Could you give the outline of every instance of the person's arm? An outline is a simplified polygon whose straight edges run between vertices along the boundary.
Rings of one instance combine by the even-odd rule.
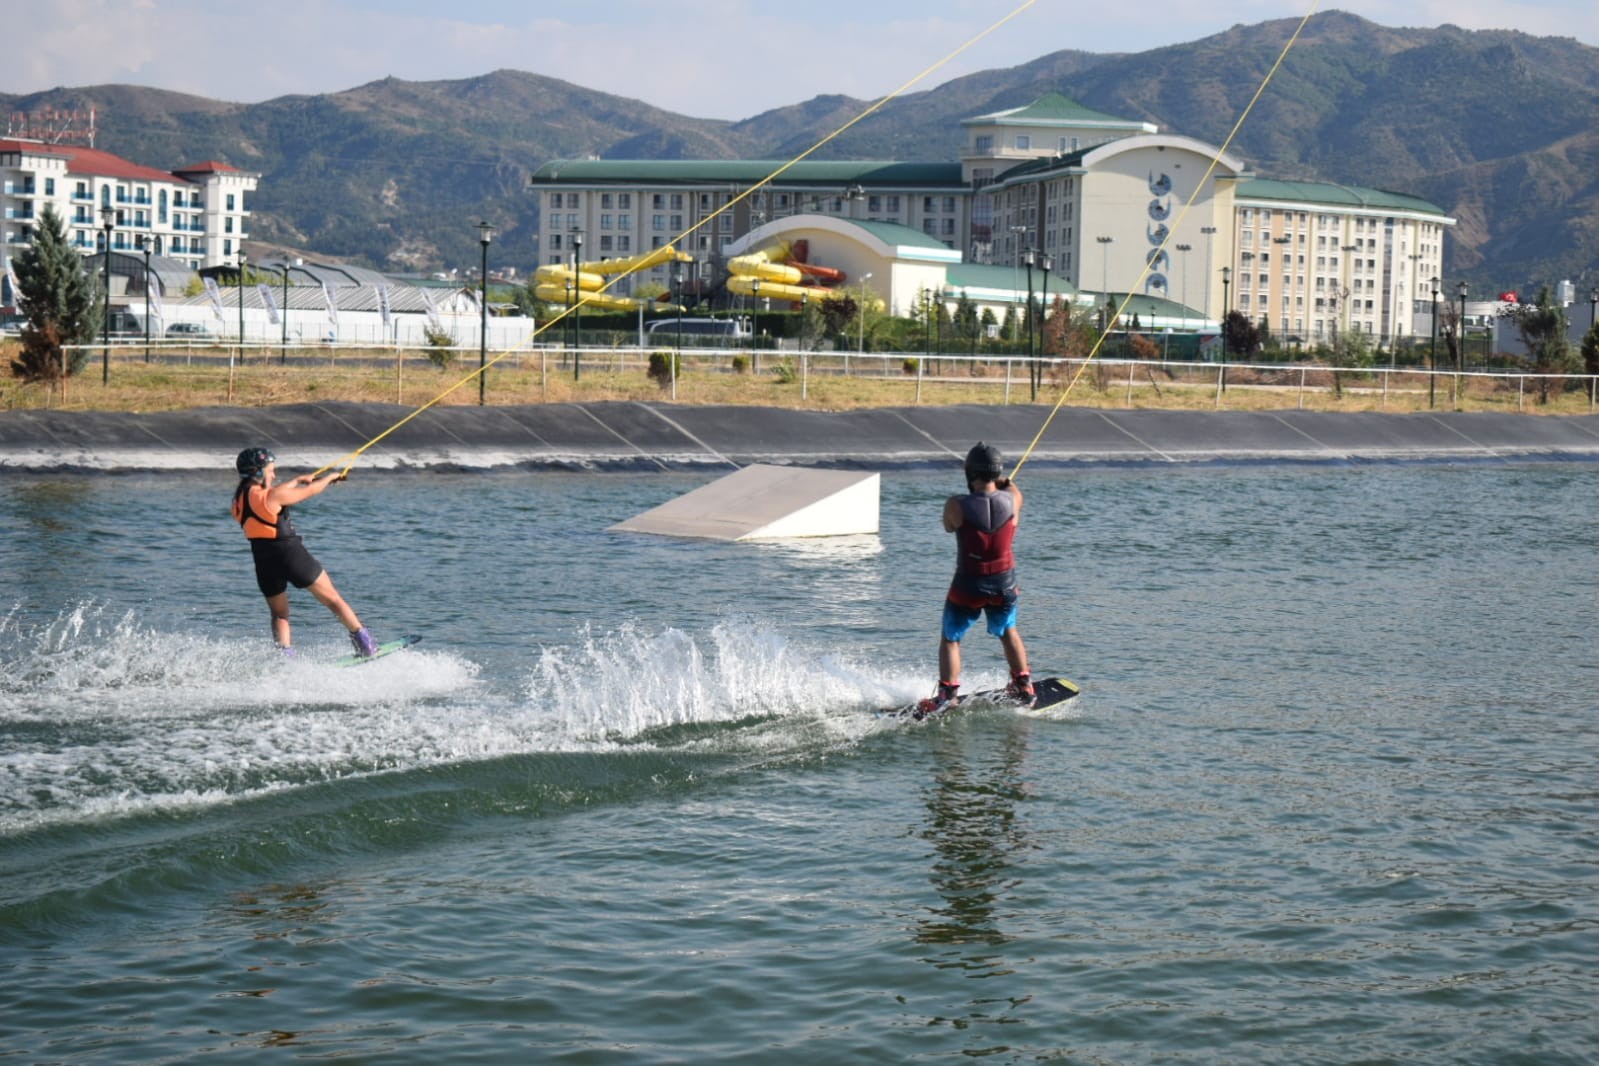
[[[954,532],[963,524],[963,513],[957,496],[950,496],[944,506],[942,518],[943,526],[946,532]]]
[[[333,472],[316,479],[311,475],[303,475],[290,481],[274,485],[268,492],[270,502],[279,507],[295,505],[322,492],[332,483],[343,479],[343,473]]]
[[[1023,501],[1021,490],[1012,482],[1008,479],[1001,479],[996,483],[999,488],[1009,491],[1013,497],[1015,518],[1018,524]]]

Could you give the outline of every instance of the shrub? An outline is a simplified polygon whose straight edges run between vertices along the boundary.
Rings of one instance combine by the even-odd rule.
[[[731,366],[734,371],[740,373],[748,372],[750,366],[748,357],[741,355],[735,355],[731,361]]]
[[[666,351],[655,351],[650,354],[647,375],[663,387],[668,387],[673,380],[681,377],[681,356],[674,352]]]
[[[447,331],[428,326],[424,330],[424,336],[429,349],[425,353],[431,362],[442,370],[448,368],[454,360],[457,353],[454,349],[456,342],[455,337]]]
[[[916,357],[907,357],[902,364],[902,371],[907,375],[915,375],[918,371],[920,360]]]

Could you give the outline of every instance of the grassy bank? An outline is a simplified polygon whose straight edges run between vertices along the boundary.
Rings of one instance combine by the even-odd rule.
[[[483,377],[486,402],[494,405],[612,401],[649,401],[699,405],[736,404],[835,410],[912,405],[1057,403],[1123,409],[1386,411],[1484,410],[1550,414],[1586,414],[1594,411],[1589,382],[1576,382],[1540,404],[1538,379],[1526,376],[1333,371],[1320,367],[1194,366],[1151,362],[1047,365],[1035,399],[1026,364],[947,357],[922,358],[761,353],[758,359],[684,355],[675,387],[651,378],[638,351],[585,351],[575,374],[569,352],[512,353],[491,367]],[[153,352],[148,363],[139,349],[113,351],[107,384],[99,352],[63,389],[0,378],[0,409],[155,411],[219,405],[253,406],[324,401],[376,402],[415,407],[426,403],[477,404],[476,358],[465,357],[442,369],[415,351],[400,360],[392,349],[291,350],[286,361],[277,349],[248,348],[230,367],[228,349]],[[0,356],[9,366],[13,345],[0,345]]]

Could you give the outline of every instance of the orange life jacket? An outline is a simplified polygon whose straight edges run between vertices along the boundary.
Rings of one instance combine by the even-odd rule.
[[[285,539],[297,536],[289,519],[289,509],[285,507],[274,508],[270,502],[267,488],[262,484],[252,481],[241,483],[232,500],[231,511],[235,520],[239,522],[247,538],[251,540],[264,539]]]

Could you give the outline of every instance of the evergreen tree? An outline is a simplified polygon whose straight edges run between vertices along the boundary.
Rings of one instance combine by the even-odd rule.
[[[1537,384],[1540,403],[1548,403],[1552,378],[1575,371],[1575,359],[1567,339],[1568,323],[1563,306],[1555,300],[1549,287],[1545,285],[1540,290],[1533,304],[1511,304],[1502,314],[1512,320],[1533,362],[1535,372],[1540,375]]]
[[[86,271],[83,258],[67,242],[64,225],[52,206],[46,204],[32,233],[32,244],[13,262],[27,324],[21,332],[22,356],[10,364],[14,375],[26,381],[54,381],[63,377],[63,346],[90,344],[97,338],[99,321],[96,315],[102,292],[98,279]],[[78,347],[66,357],[65,375],[77,374],[88,360],[88,352]]]

